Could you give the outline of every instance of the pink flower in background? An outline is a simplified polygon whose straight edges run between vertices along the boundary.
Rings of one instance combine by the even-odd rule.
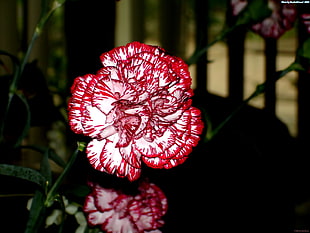
[[[306,27],[308,33],[310,34],[310,13],[308,14],[301,14],[300,17],[301,23],[305,25],[304,26]]]
[[[294,4],[287,4],[283,3],[279,0],[268,0],[268,7],[272,10],[272,14],[261,22],[257,23],[252,26],[252,30],[260,35],[265,38],[273,38],[277,39],[287,31],[292,28],[297,17],[297,12],[296,8]],[[247,6],[247,1],[243,0],[231,0],[232,9],[233,11],[233,15],[237,15]]]
[[[231,13],[235,16],[239,14],[246,6],[247,4],[247,0],[231,0],[231,8],[233,12]]]
[[[144,182],[139,186],[139,194],[135,196],[127,195],[113,189],[105,189],[97,184],[91,183],[92,192],[86,197],[85,204],[83,209],[87,216],[87,220],[90,226],[95,226],[99,225],[101,229],[109,233],[126,233],[130,232],[134,233],[151,232],[161,232],[158,228],[162,227],[165,222],[161,219],[167,210],[167,200],[164,194],[155,184]]]
[[[69,122],[72,130],[76,133],[83,134],[92,138],[86,149],[87,156],[91,164],[95,169],[132,180],[139,178],[141,170],[141,161],[152,168],[170,168],[182,163],[186,160],[193,147],[197,145],[203,127],[200,110],[191,106],[192,102],[191,78],[186,64],[180,58],[169,55],[161,48],[136,42],[116,48],[100,56],[103,67],[97,74],[90,74],[76,78],[72,87],[72,96],[69,102]]]
[[[291,4],[284,4],[277,0],[269,0],[268,3],[269,7],[272,11],[272,12],[271,16],[267,18],[260,23],[258,23],[252,26],[252,30],[256,32],[265,38],[278,38],[283,34],[294,26],[294,23],[296,19],[297,13],[295,6]]]

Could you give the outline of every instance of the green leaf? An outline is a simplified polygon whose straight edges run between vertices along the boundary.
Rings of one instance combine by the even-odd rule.
[[[42,224],[45,217],[45,214],[46,208],[44,205],[45,197],[43,193],[38,190],[37,190],[32,201],[32,203],[28,220],[26,227],[25,233],[37,233],[39,230]]]
[[[7,142],[11,146],[15,148],[19,146],[24,138],[27,134],[29,130],[31,117],[29,105],[27,101],[24,96],[20,93],[9,93],[9,101],[2,120],[0,123],[0,134],[2,141]]]
[[[294,61],[293,66],[294,70],[299,71],[304,71],[309,73],[310,71],[310,38],[309,38],[307,39],[306,39],[298,49],[297,48],[295,63]]]
[[[0,174],[2,175],[11,176],[29,181],[34,183],[38,185],[43,188],[43,191],[45,188],[47,179],[46,181],[46,179],[41,173],[35,170],[29,168],[12,165],[2,164],[0,164]]]
[[[24,105],[26,110],[26,121],[24,127],[21,132],[21,133],[17,139],[16,144],[15,142],[15,147],[18,147],[21,143],[22,141],[28,133],[30,128],[31,120],[31,114],[29,105],[25,97],[21,94],[17,93],[18,94],[15,94],[21,101]]]
[[[49,148],[48,155],[51,160],[52,160],[58,165],[64,168],[66,165],[66,164],[63,159],[54,152],[54,150],[50,149]]]
[[[251,1],[248,1],[248,3],[244,10],[240,12],[236,25],[252,24],[257,23],[263,20],[271,15],[272,11],[268,6],[268,1],[264,0],[255,0]]]
[[[1,50],[0,51],[0,55],[6,56],[9,57],[14,66],[14,68],[13,73],[14,71],[14,70],[20,66],[20,62],[18,58],[15,56],[5,51]]]
[[[297,56],[308,59],[310,60],[310,38],[307,38],[309,39],[305,40],[301,46],[297,51]]]
[[[12,82],[10,86],[9,90],[11,93],[15,93],[16,89],[17,80],[18,80],[21,75],[21,63],[19,59],[15,56],[5,51],[1,50],[0,51],[0,55],[3,55],[9,57],[13,65],[13,69],[12,74],[13,72],[12,78]],[[9,102],[10,104],[10,101]]]
[[[42,158],[40,166],[40,173],[45,177],[46,181],[46,193],[47,191],[52,182],[52,173],[50,165],[48,156],[49,152],[49,150],[46,150],[42,157]]]
[[[293,70],[296,71],[305,71],[305,70],[301,64],[295,62],[291,64],[290,68],[293,72]]]

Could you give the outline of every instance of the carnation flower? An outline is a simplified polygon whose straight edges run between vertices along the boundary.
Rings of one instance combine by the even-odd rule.
[[[265,38],[273,38],[278,39],[280,36],[293,27],[295,21],[297,16],[297,10],[293,4],[288,4],[282,3],[278,0],[268,0],[268,7],[272,10],[272,14],[261,22],[252,25],[252,30],[260,35]],[[232,11],[233,15],[237,15],[247,6],[247,1],[243,0],[231,0]]]
[[[193,147],[197,145],[203,127],[200,110],[191,106],[192,102],[191,78],[186,64],[180,58],[169,55],[161,48],[136,42],[116,48],[100,56],[103,67],[95,74],[90,74],[76,78],[72,87],[72,96],[69,102],[69,122],[72,130],[79,134],[83,134],[92,138],[86,149],[87,156],[91,164],[95,169],[132,180],[139,178],[141,170],[141,161],[152,168],[171,168],[185,161]]]
[[[167,210],[167,200],[163,192],[155,184],[144,182],[143,181],[139,187],[139,194],[135,196],[127,195],[113,189],[106,189],[95,183],[90,183],[92,191],[86,198],[84,207],[84,211],[87,215],[87,220],[90,226],[95,226],[99,225],[103,231],[110,233],[123,233],[162,232],[156,228],[163,227],[164,221],[160,220]]]

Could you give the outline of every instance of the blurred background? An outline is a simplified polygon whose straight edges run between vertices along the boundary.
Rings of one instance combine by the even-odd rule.
[[[195,0],[175,0],[171,1],[157,0],[108,1],[104,3],[92,0],[88,3],[81,0],[67,2],[65,7],[60,8],[51,19],[48,26],[36,43],[29,61],[37,60],[39,67],[46,77],[49,86],[52,91],[67,91],[74,77],[90,72],[94,72],[99,65],[98,55],[116,46],[120,46],[132,41],[138,41],[161,46],[171,53],[186,59],[193,53],[196,47],[197,40],[211,41],[225,26],[227,0],[210,1],[205,5],[199,6],[200,16],[196,15]],[[20,0],[14,1],[2,0],[0,4],[1,18],[1,31],[0,48],[17,55],[25,51],[41,12],[41,6],[38,0]],[[257,84],[264,82],[264,39],[249,30],[244,41],[244,66],[243,97],[251,95]],[[227,43],[221,42],[210,48],[208,54],[209,63],[207,69],[206,88],[209,92],[225,97],[229,96],[228,53]],[[292,135],[296,137],[298,133],[297,116],[297,73],[292,72],[288,74],[286,78],[279,81],[276,88],[277,101],[276,110],[277,116],[287,124]],[[285,69],[293,60],[298,43],[296,26],[277,41],[277,53],[276,66],[277,70]],[[260,108],[264,106],[263,95],[252,101],[253,105]],[[193,88],[196,88],[196,73],[195,64],[190,67],[193,80]],[[7,71],[0,68],[1,75]],[[205,36],[198,36],[199,33]],[[196,17],[200,17],[198,21]]]
[[[66,2],[65,6],[57,10],[36,42],[30,57],[28,69],[27,81],[21,83],[20,89],[29,96],[32,118],[30,130],[23,143],[27,145],[33,144],[52,147],[66,161],[76,139],[66,125],[66,105],[73,79],[77,76],[95,72],[101,67],[99,57],[102,53],[132,41],[137,41],[160,46],[170,53],[186,60],[190,57],[197,47],[202,47],[213,40],[232,20],[229,14],[229,0],[211,0],[207,1],[191,0],[72,0]],[[203,154],[207,164],[198,174],[192,172],[197,157],[175,172],[174,179],[183,169],[193,175],[203,177],[197,180],[201,187],[206,187],[211,197],[206,205],[211,214],[220,215],[215,221],[222,228],[233,208],[244,210],[241,223],[237,221],[229,225],[237,227],[243,224],[252,229],[266,229],[266,225],[257,226],[259,219],[253,220],[262,213],[265,206],[272,207],[265,216],[277,226],[286,222],[291,229],[309,229],[310,218],[309,169],[308,163],[310,132],[310,114],[308,110],[310,98],[309,86],[310,82],[309,74],[294,72],[290,72],[264,95],[259,96],[250,102],[250,107],[237,117],[233,127],[228,129],[205,150],[201,148],[199,154]],[[257,85],[265,81],[268,75],[268,63],[273,67],[274,71],[284,69],[294,61],[297,47],[308,36],[297,20],[295,26],[278,40],[269,41],[244,28],[230,35],[227,39],[212,46],[197,63],[190,66],[194,89],[197,95],[196,104],[211,112],[214,122],[219,122],[239,103],[253,92]],[[0,49],[19,57],[25,52],[41,12],[41,5],[39,0],[0,0]],[[12,160],[17,164],[35,168],[39,166],[40,157],[27,149],[12,158],[1,158],[5,161]],[[13,66],[7,57],[0,55],[0,78],[12,73]],[[226,188],[230,186],[241,191],[219,199],[218,194],[229,192]],[[308,5],[297,6],[300,12],[309,12]],[[248,196],[241,197],[244,190],[252,190]],[[246,200],[246,204],[231,204],[232,200],[239,202]],[[173,186],[180,194],[188,192]],[[248,212],[248,205],[254,206],[253,212]],[[61,172],[60,168],[55,165],[54,172]],[[189,212],[192,208],[190,204],[185,204]],[[221,173],[225,178],[218,179]],[[165,182],[164,188],[169,189]],[[224,151],[223,145],[228,145]],[[283,219],[277,221],[277,216]],[[244,139],[251,140],[250,144]],[[236,172],[241,175],[232,175]],[[184,188],[185,184],[179,184]]]

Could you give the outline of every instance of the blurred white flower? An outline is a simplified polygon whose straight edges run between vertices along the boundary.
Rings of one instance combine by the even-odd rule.
[[[87,228],[87,221],[83,212],[79,211],[75,213],[75,218],[76,220],[79,225],[80,226],[76,229],[75,233],[84,233],[85,231],[86,226]]]
[[[67,198],[64,196],[62,197],[65,209],[65,213],[69,214],[70,215],[74,215],[75,219],[79,226],[78,227],[75,232],[76,233],[84,233],[87,226],[87,220],[82,211],[78,211],[80,206],[76,203],[72,202],[70,203]],[[46,218],[45,224],[45,228],[47,228],[53,224],[60,225],[62,221],[63,214],[64,214],[62,210],[58,209],[54,209],[50,215]],[[33,198],[32,198],[28,200],[27,205],[27,209],[30,210],[32,204]]]
[[[26,208],[30,211],[33,200],[33,198],[30,198],[27,203],[27,204]]]
[[[65,209],[66,213],[71,214],[69,215],[74,215],[78,210],[78,206],[74,204],[69,204],[65,206]]]
[[[62,216],[62,211],[58,209],[54,209],[51,215],[46,218],[45,225],[46,223],[45,228],[46,228],[52,225],[53,224],[59,225],[61,224]]]

